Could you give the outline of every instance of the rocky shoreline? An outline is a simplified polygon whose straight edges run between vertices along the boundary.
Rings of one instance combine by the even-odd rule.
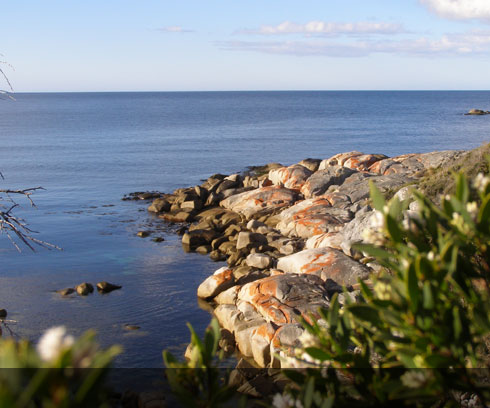
[[[227,265],[218,269],[199,286],[197,296],[209,303],[222,328],[222,348],[230,352],[236,349],[258,367],[269,368],[284,368],[294,363],[289,358],[302,341],[304,332],[300,319],[319,319],[318,307],[328,308],[333,293],[338,293],[342,304],[348,296],[355,301],[358,294],[358,280],[369,281],[370,276],[378,270],[378,265],[353,248],[353,244],[365,241],[377,219],[369,201],[369,183],[373,182],[384,193],[390,195],[396,194],[403,199],[409,197],[409,185],[415,183],[427,170],[447,165],[463,156],[465,151],[444,151],[419,154],[409,154],[390,158],[381,154],[366,154],[359,152],[341,153],[327,159],[307,159],[287,167],[276,163],[254,168],[242,174],[225,175],[217,174],[210,177],[201,185],[179,189],[170,194],[160,194],[147,209],[170,223],[182,223],[181,233],[184,250],[209,255],[213,261],[226,261]],[[410,205],[410,211],[416,211],[416,201]]]

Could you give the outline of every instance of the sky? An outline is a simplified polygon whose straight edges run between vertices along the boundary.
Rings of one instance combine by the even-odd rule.
[[[8,76],[14,92],[129,91],[213,91],[248,90],[490,90],[490,0],[152,0],[15,0],[0,0],[1,19],[0,30],[0,68]],[[0,90],[9,88],[4,78],[0,78]]]

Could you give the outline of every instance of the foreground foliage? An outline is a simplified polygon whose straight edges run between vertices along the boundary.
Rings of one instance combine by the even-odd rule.
[[[302,361],[313,367],[305,372],[295,371],[287,374],[301,388],[292,390],[286,398],[287,406],[300,401],[304,407],[353,406],[386,406],[395,404],[409,406],[458,406],[464,392],[483,405],[489,402],[490,389],[485,338],[490,332],[489,280],[490,276],[490,184],[487,177],[478,175],[475,185],[479,201],[469,202],[470,188],[465,177],[459,173],[456,182],[456,191],[454,195],[443,197],[439,208],[417,191],[413,192],[418,204],[418,211],[407,211],[408,203],[400,202],[396,196],[387,204],[375,186],[371,185],[371,196],[375,209],[378,229],[370,233],[373,244],[358,245],[358,249],[371,256],[384,267],[371,288],[362,282],[362,300],[340,308],[337,296],[332,300],[330,309],[322,311],[322,320],[312,324],[304,323],[311,336],[310,343],[300,354]]]
[[[220,337],[220,327],[217,320],[213,319],[202,340],[198,337],[193,328],[189,325],[191,333],[191,355],[189,360],[185,362],[180,361],[167,351],[163,351],[163,357],[166,368],[166,374],[173,392],[183,406],[188,407],[204,407],[209,408],[225,406],[234,396],[234,389],[228,385],[228,372],[218,368],[220,362],[223,358],[223,353],[218,353],[218,344]]]
[[[67,335],[63,327],[56,327],[49,330],[44,334],[36,348],[30,342],[23,340],[18,342],[11,338],[0,339],[0,407],[9,407],[102,407],[107,406],[107,394],[104,385],[104,381],[109,371],[110,364],[113,359],[121,350],[116,345],[106,350],[99,350],[93,332],[88,332],[76,340],[72,336]]]

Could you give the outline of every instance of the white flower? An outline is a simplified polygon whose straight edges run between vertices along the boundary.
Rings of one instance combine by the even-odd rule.
[[[279,394],[279,393],[274,396],[272,405],[276,408],[289,408],[294,407],[294,402],[295,402],[291,395],[287,394]]]
[[[370,224],[373,229],[380,229],[384,228],[385,223],[384,214],[379,211],[375,210],[373,214],[370,219]]]
[[[478,173],[474,180],[473,185],[478,191],[483,192],[485,192],[484,191],[489,183],[490,183],[490,178],[482,173]]]
[[[304,348],[311,347],[317,347],[320,345],[317,337],[313,335],[309,332],[305,330],[301,335],[299,338],[299,340],[303,346]]]
[[[430,261],[433,261],[435,259],[435,255],[433,251],[429,251],[427,255],[427,259]]]
[[[46,362],[51,362],[55,360],[60,354],[64,349],[71,347],[74,343],[74,337],[70,335],[67,335],[65,326],[59,326],[48,329],[42,336],[39,341],[37,345],[37,351],[41,359]]]
[[[476,219],[478,212],[478,206],[476,202],[470,202],[466,204],[466,209],[470,215],[473,220],[477,220]]]

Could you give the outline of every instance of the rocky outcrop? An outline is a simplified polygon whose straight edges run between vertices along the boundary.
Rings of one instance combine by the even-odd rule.
[[[355,302],[358,297],[359,280],[368,280],[372,272],[380,267],[355,249],[355,244],[363,241],[364,232],[371,227],[374,212],[369,204],[370,182],[374,183],[382,192],[396,193],[403,186],[416,180],[428,169],[445,165],[461,155],[462,151],[450,151],[403,155],[390,158],[381,154],[370,154],[354,151],[338,154],[326,159],[307,159],[287,167],[274,163],[264,166],[251,168],[244,174],[225,175],[215,174],[198,186],[176,190],[171,194],[165,194],[155,199],[148,209],[167,221],[185,223],[181,229],[183,249],[209,255],[212,260],[227,263],[202,282],[197,291],[198,297],[207,301],[221,325],[226,336],[222,346],[229,350],[236,349],[261,367],[286,367],[290,364],[295,348],[301,345],[303,330],[301,323],[302,319],[314,319],[323,324],[318,313],[319,308],[328,308],[333,293],[339,293],[340,305],[348,299]],[[397,195],[402,199],[410,193],[406,187]]]
[[[293,203],[298,199],[298,194],[294,191],[287,188],[275,186],[267,186],[232,196],[220,202],[221,206],[243,215],[248,219],[273,213],[280,209],[287,207]]]
[[[490,114],[490,111],[486,111],[478,109],[472,109],[466,113],[464,114],[467,115],[483,115]]]
[[[300,190],[303,185],[308,178],[312,175],[312,171],[305,167],[299,164],[298,164],[287,167],[284,167],[270,171],[269,178],[275,186],[276,185],[283,186],[290,189],[296,190]]]

